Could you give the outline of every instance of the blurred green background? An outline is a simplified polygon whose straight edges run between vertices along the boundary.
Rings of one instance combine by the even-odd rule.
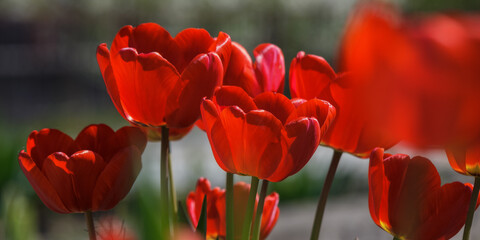
[[[335,67],[336,52],[348,14],[355,4],[355,0],[267,0],[263,1],[249,0],[160,0],[156,1],[96,0],[75,1],[71,0],[3,0],[0,5],[0,129],[0,239],[87,239],[83,219],[80,214],[64,215],[53,213],[43,205],[18,167],[17,154],[25,145],[28,134],[33,130],[45,128],[56,128],[74,136],[84,127],[92,123],[105,123],[116,129],[127,124],[116,111],[107,93],[96,62],[95,52],[98,45],[105,42],[109,45],[120,28],[125,25],[137,25],[144,22],[155,22],[166,28],[173,36],[181,30],[191,27],[206,28],[213,37],[220,31],[228,33],[234,41],[239,42],[251,53],[258,44],[268,42],[278,45],[284,52],[288,80],[288,66],[299,50],[322,56]],[[296,234],[308,236],[315,206],[328,166],[332,151],[326,148],[320,148],[304,170],[281,183],[272,184],[270,188],[280,193],[282,211],[278,226],[272,233],[271,239],[292,239],[283,233],[288,230],[288,225],[279,223],[290,218],[301,218],[306,222]],[[97,220],[106,215],[115,215],[142,239],[155,239],[156,213],[159,186],[158,165],[159,143],[150,143],[143,157],[144,168],[130,194],[114,210],[96,215]],[[216,165],[204,133],[196,129],[185,138],[172,144],[174,172],[180,200],[184,200],[187,193],[194,188],[196,180],[202,175],[208,177],[214,186],[224,186],[224,173]],[[348,154],[340,165],[331,193],[332,205],[343,209],[347,206],[358,207],[357,200],[365,207],[368,189],[366,176],[368,161],[356,159]],[[480,1],[422,0],[394,1],[407,12],[455,11],[479,11]],[[363,239],[373,239],[383,234],[369,218],[368,207],[361,213],[369,230],[362,235],[356,231],[365,225],[351,229],[351,235],[328,235],[328,231],[336,231],[327,224],[325,236],[346,236],[341,239],[353,239],[356,235]],[[456,175],[448,167],[442,151],[418,153],[442,159],[436,162],[445,181],[461,180],[471,181]],[[403,151],[406,146],[400,146],[391,151]],[[237,176],[236,180],[248,180]],[[335,220],[345,223],[347,219]],[[419,152],[405,152],[412,155]]]

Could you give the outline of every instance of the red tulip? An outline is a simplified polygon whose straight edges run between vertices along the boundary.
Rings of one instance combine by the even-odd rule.
[[[34,131],[30,134],[27,142],[26,151],[22,150],[18,158],[20,166],[30,183],[44,204],[55,212],[66,213],[107,210],[112,208],[127,195],[141,168],[141,155],[146,145],[146,136],[142,131],[134,127],[124,127],[115,132],[109,127],[103,124],[98,125],[89,125],[81,131],[75,140],[60,131],[53,129],[43,129],[39,131]]]
[[[225,238],[226,234],[226,218],[225,213],[226,209],[225,200],[225,191],[218,188],[211,189],[210,181],[201,177],[197,182],[197,184],[195,192],[190,192],[186,200],[188,214],[195,228],[197,227],[204,198],[206,195],[207,203],[207,239]],[[234,186],[233,190],[235,204],[234,213],[234,239],[240,239],[241,235],[243,220],[246,210],[248,197],[250,190],[250,185],[243,182],[237,182]],[[265,197],[265,203],[262,215],[260,235],[260,239],[265,239],[269,234],[275,225],[279,215],[279,210],[278,205],[279,199],[279,195],[275,192]],[[255,208],[258,202],[258,195],[257,197]]]
[[[256,47],[254,51],[254,54],[256,62],[253,64],[249,54],[241,45],[235,42],[232,42],[232,47],[231,58],[223,81],[223,85],[239,86],[245,90],[250,96],[254,97],[261,93],[269,91],[283,93],[284,87],[284,83],[285,67],[283,54],[280,48],[275,45],[268,43],[261,44]]]
[[[214,156],[221,169],[231,173],[253,176],[275,182],[280,181],[297,172],[306,164],[316,150],[322,135],[326,130],[335,116],[335,108],[326,101],[315,99],[296,105],[284,95],[270,92],[263,93],[252,99],[245,91],[238,87],[232,86],[224,86],[216,91],[213,100],[204,100],[201,107],[202,117]]]
[[[359,82],[364,82],[363,97],[369,103],[365,109],[366,114],[372,118],[378,120],[375,124],[383,131],[396,134],[419,147],[444,146],[448,144],[470,141],[480,136],[480,94],[480,80],[479,56],[480,52],[480,15],[457,15],[437,14],[405,17],[394,8],[378,1],[372,1],[357,8],[347,26],[342,44],[341,63],[343,69],[351,72]]]
[[[456,171],[462,174],[471,176],[480,177],[480,143],[476,143],[471,145],[467,147],[451,147],[446,150],[449,162],[452,168]]]
[[[465,223],[468,207],[472,191],[472,185],[455,182],[441,186],[441,179],[433,164],[428,159],[421,157],[410,158],[409,156],[401,154],[394,155],[384,154],[383,149],[377,148],[371,153],[369,172],[369,206],[371,217],[378,226],[400,239],[416,240],[439,239],[450,239],[460,230]]]
[[[126,26],[121,29],[113,41],[110,52],[105,44],[101,44],[97,49],[97,60],[110,96],[120,114],[131,123],[143,126],[156,127],[166,124],[171,128],[186,128],[194,124],[200,115],[199,106],[203,98],[212,96],[215,88],[221,85],[225,66],[227,66],[230,56],[231,41],[228,35],[221,32],[217,38],[212,38],[204,29],[186,29],[182,31],[174,38],[162,27],[153,23],[145,23],[136,27]]]
[[[377,128],[366,112],[367,104],[360,93],[363,88],[363,83],[357,81],[347,73],[336,74],[326,60],[318,56],[306,54],[303,52],[299,52],[296,58],[293,59],[290,66],[290,90],[293,98],[297,98],[312,99],[316,98],[325,100],[331,103],[336,109],[336,117],[332,124],[322,139],[322,144],[329,146],[335,149],[354,154],[361,157],[368,157],[369,153],[376,147],[382,146],[387,148],[396,143],[396,139],[391,139],[391,135]]]

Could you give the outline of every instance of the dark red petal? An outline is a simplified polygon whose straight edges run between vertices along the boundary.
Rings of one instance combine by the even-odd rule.
[[[99,153],[102,157],[106,157],[106,151],[109,146],[107,141],[114,135],[114,131],[108,126],[104,124],[91,124],[83,129],[78,135],[74,142],[75,142],[75,151],[86,150],[90,150],[94,152]]]
[[[174,39],[174,40],[180,51],[182,53],[178,59],[177,63],[175,65],[181,74],[187,67],[199,54],[203,54],[208,52],[209,48],[215,41],[205,29],[188,28],[178,33]],[[223,74],[223,67],[222,72]]]
[[[128,194],[142,167],[141,158],[141,153],[136,146],[131,146],[126,148],[125,148],[116,154],[109,162],[98,178],[96,186],[93,190],[92,211],[107,210],[112,208]]]
[[[254,65],[255,73],[257,81],[259,83],[262,92],[272,91],[273,92],[283,93],[284,89],[285,64],[283,54],[280,48],[273,44],[265,43],[266,44],[261,44],[254,49],[254,54],[256,61]]]
[[[390,222],[388,218],[388,214],[385,215],[381,214],[382,210],[388,209],[388,192],[389,182],[385,181],[386,180],[383,162],[384,156],[384,150],[381,148],[376,148],[371,154],[370,159],[368,176],[369,188],[369,208],[370,214],[373,220],[378,226],[383,228],[386,226],[391,228]]]
[[[329,102],[322,100],[314,98],[304,103],[297,107],[296,111],[289,116],[287,122],[293,119],[300,117],[312,117],[316,118],[321,128],[321,136],[326,133],[328,129],[334,120],[336,116],[336,110]]]
[[[121,49],[131,47],[135,48],[134,40],[132,40],[133,30],[134,30],[133,26],[129,25],[125,25],[127,26],[122,27],[117,34],[114,39],[112,43],[111,50],[111,55],[114,56],[118,53]]]
[[[198,179],[196,187],[195,192],[190,192],[188,196],[187,195],[186,203],[187,211],[194,228],[196,229],[198,224],[198,223],[201,213],[204,197],[210,193],[211,185],[208,179],[203,178],[199,178],[201,179]],[[206,201],[209,202],[209,200]]]
[[[292,103],[287,97],[280,93],[265,92],[253,98],[258,109],[262,109],[267,111],[271,113],[284,124],[288,123],[287,122],[287,118],[291,115],[291,113],[295,111],[295,107]]]
[[[243,111],[248,112],[257,109],[256,105],[254,101],[244,90],[239,87],[233,86],[223,86],[220,88],[218,88],[213,99],[216,104],[221,107],[233,106],[237,106],[243,110]]]
[[[72,179],[74,174],[72,171],[67,168],[67,162],[69,161],[69,157],[66,154],[57,152],[50,155],[46,158],[43,164],[42,171],[47,179],[51,184],[64,204],[68,212],[80,212],[85,211],[90,209],[90,207],[83,209],[79,207],[79,203],[76,198],[77,196],[74,188]]]
[[[313,55],[307,55],[303,52],[299,52],[296,58],[292,60],[290,67],[289,78],[290,86],[290,90],[293,98],[299,98],[310,99],[321,96],[322,91],[326,90],[331,82],[336,79],[336,74],[327,62],[321,57]]]
[[[78,209],[82,211],[89,210],[93,207],[92,206],[93,190],[101,173],[105,169],[106,164],[101,156],[94,152],[85,150],[76,153],[71,156],[68,160],[66,164],[67,169],[71,171],[70,177],[71,177],[73,192],[78,205]]]
[[[103,159],[108,163],[113,156],[119,151],[123,149],[132,146],[136,146],[140,153],[143,153],[147,143],[147,138],[145,132],[138,128],[137,127],[125,126],[116,131],[114,134],[112,134],[106,143],[105,150],[106,154]]]
[[[200,104],[203,98],[211,98],[216,87],[222,85],[223,71],[223,67],[220,59],[217,54],[213,53],[199,55],[189,64],[182,74],[180,80],[176,86],[174,92],[168,99],[167,103],[168,107],[167,112],[166,121],[169,127],[180,128],[184,128],[194,124],[200,115]]]
[[[304,117],[290,122],[285,126],[287,138],[286,140],[288,144],[288,153],[281,163],[277,170],[267,179],[270,181],[278,182],[289,176],[294,174],[303,168],[313,155],[320,142],[320,127],[317,120],[314,118],[308,118]]]
[[[107,91],[118,112],[120,113],[122,117],[126,118],[122,107],[120,97],[118,91],[116,80],[110,62],[110,53],[105,42],[97,47],[97,61],[107,89]]]
[[[264,207],[262,216],[260,234],[260,239],[265,239],[269,234],[272,230],[276,223],[279,216],[279,210],[278,205],[279,201],[279,197],[278,193],[274,192],[272,194],[268,195],[265,199]]]
[[[223,84],[225,85],[236,86],[240,87],[251,96],[253,97],[257,95],[262,92],[259,84],[255,76],[255,74],[250,56],[243,46],[235,42],[232,42],[231,48],[231,55],[229,64],[224,77]]]
[[[143,54],[139,54],[133,49],[129,48],[125,48],[112,58],[112,63],[123,108],[126,116],[129,121],[134,123],[153,126],[157,126],[165,124],[164,116],[168,97],[179,79],[179,75],[175,68],[166,60],[157,53]]]
[[[69,136],[58,130],[54,129],[43,129],[39,131],[33,131],[29,136],[27,141],[26,152],[32,159],[41,170],[42,168],[44,159],[51,154],[55,152],[64,152],[68,154],[72,153],[73,139]]]
[[[71,213],[65,206],[59,196],[57,192],[36,164],[30,157],[27,153],[22,150],[19,155],[18,159],[20,167],[35,191],[44,204],[53,211],[60,213]]]
[[[232,48],[232,43],[231,39],[229,35],[223,32],[219,32],[219,33],[213,44],[210,47],[209,51],[212,51],[217,53],[221,60],[223,65],[224,73],[227,71],[227,67],[229,64],[231,56]]]

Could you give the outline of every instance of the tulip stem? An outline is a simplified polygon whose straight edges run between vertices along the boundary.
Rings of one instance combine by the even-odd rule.
[[[395,236],[394,235],[393,240],[401,240],[401,239]]]
[[[170,213],[172,218],[172,221],[175,225],[177,222],[178,209],[177,202],[177,198],[176,193],[173,176],[172,165],[171,156],[170,143],[169,139],[166,139],[168,146],[167,145],[168,156],[168,164],[167,162],[168,168],[169,188],[170,199],[170,203],[169,203],[172,207],[170,208],[172,212]]]
[[[246,210],[245,215],[242,231],[242,240],[249,240],[250,238],[250,232],[253,214],[255,206],[255,201],[256,199],[259,180],[257,177],[252,176],[251,181],[251,186]]]
[[[226,174],[226,240],[233,240],[234,234],[234,222],[233,209],[234,204],[233,183],[233,174],[228,172]]]
[[[262,216],[264,206],[265,198],[267,193],[269,181],[267,180],[262,180],[262,185],[260,194],[260,198],[258,204],[255,217],[255,220],[253,224],[253,235],[252,235],[254,240],[259,240],[260,236],[260,232]]]
[[[89,239],[92,240],[96,240],[96,235],[94,223],[92,213],[91,211],[86,211],[85,214],[85,218],[88,230],[89,235]]]
[[[317,240],[319,237],[323,216],[329,191],[333,182],[336,171],[341,157],[343,152],[342,151],[334,150],[334,151],[329,169],[324,183],[319,201],[317,207],[316,215],[312,229],[311,236],[310,240]]]
[[[169,145],[168,141],[169,137],[169,129],[165,126],[161,126],[161,156],[160,163],[161,167],[160,171],[161,195],[161,207],[162,233],[168,233],[169,238],[167,239],[172,239],[170,224],[169,213],[169,207],[168,176],[167,171],[168,173],[168,149]]]
[[[476,206],[478,196],[480,188],[480,177],[475,177],[474,186],[471,197],[466,220],[464,229],[463,240],[468,240],[469,238],[472,223]]]

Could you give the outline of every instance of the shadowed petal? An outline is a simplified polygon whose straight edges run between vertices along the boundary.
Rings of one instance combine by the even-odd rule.
[[[174,39],[175,43],[179,48],[182,54],[181,57],[178,58],[179,60],[175,65],[181,74],[187,67],[194,58],[197,58],[197,55],[207,53],[210,47],[215,41],[205,29],[188,28],[178,33]]]
[[[112,158],[98,178],[95,188],[93,189],[92,206],[92,211],[107,210],[113,208],[116,204],[128,194],[142,166],[141,159],[141,153],[136,146],[126,147]]]
[[[236,86],[240,87],[251,96],[255,96],[261,92],[260,86],[256,79],[255,74],[250,56],[243,46],[235,42],[232,42],[231,47],[231,55],[229,64],[224,77],[223,85]]]
[[[213,44],[210,46],[209,51],[216,52],[218,56],[219,56],[221,60],[223,65],[224,73],[227,71],[227,66],[229,65],[231,56],[232,48],[232,44],[231,39],[229,35],[223,32],[219,32],[219,33]]]
[[[336,116],[336,110],[329,102],[322,100],[314,98],[304,103],[299,105],[296,109],[295,113],[292,113],[289,117],[287,121],[288,122],[296,118],[301,117],[312,117],[316,118],[321,128],[321,137],[325,134],[334,120]]]
[[[265,110],[271,113],[284,124],[287,124],[287,119],[291,113],[295,111],[295,108],[291,101],[285,96],[282,94],[278,94],[271,92],[265,92],[255,97],[254,100],[255,103],[258,108]]]
[[[244,90],[239,87],[233,86],[222,86],[216,90],[215,95],[213,99],[216,104],[221,107],[230,106],[237,106],[246,112],[257,109],[255,102],[252,99]]]
[[[57,192],[35,163],[30,157],[27,153],[22,150],[18,157],[20,167],[35,191],[44,204],[49,208],[54,211],[60,213],[67,213],[71,212],[65,207]]]
[[[75,142],[75,151],[86,150],[90,150],[94,152],[98,153],[102,156],[106,156],[105,150],[109,147],[107,144],[107,140],[113,136],[115,132],[108,126],[104,124],[91,124],[83,129],[78,135],[74,142]]]
[[[72,152],[73,140],[70,136],[67,135],[62,132],[55,129],[43,129],[39,131],[33,131],[29,136],[27,141],[26,150],[27,153],[40,169],[43,169],[43,162],[46,157],[55,152],[64,152],[69,155]]]

